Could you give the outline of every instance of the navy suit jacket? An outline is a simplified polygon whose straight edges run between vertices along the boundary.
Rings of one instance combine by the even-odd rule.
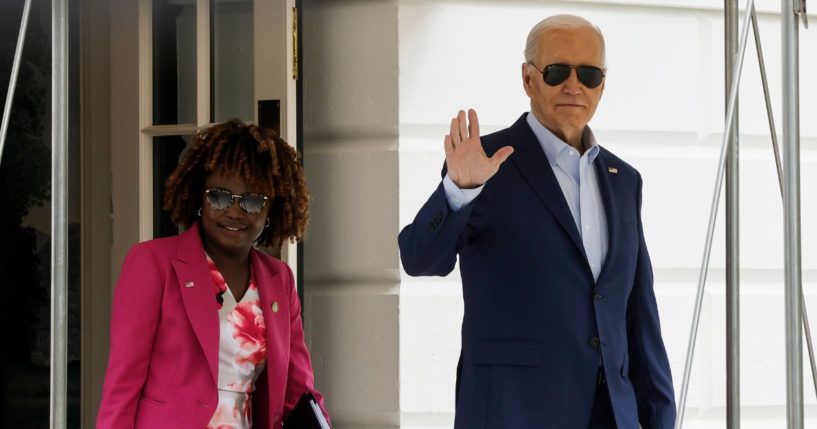
[[[642,183],[639,172],[602,147],[595,161],[609,232],[609,250],[598,280],[594,280],[578,231],[560,187],[544,153],[523,115],[511,127],[481,138],[482,145],[489,156],[508,144],[515,150],[474,201],[455,212],[449,206],[441,183],[413,220],[398,236],[404,270],[412,276],[445,276],[452,271],[459,254],[464,304],[461,358],[458,366],[455,429],[541,428],[587,429],[601,362],[605,369],[617,428],[672,428],[676,416],[671,374],[662,338],[653,286],[652,268],[643,235],[640,213]]]

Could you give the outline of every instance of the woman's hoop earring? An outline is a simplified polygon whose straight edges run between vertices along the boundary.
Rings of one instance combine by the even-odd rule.
[[[197,213],[200,218],[202,215],[202,210],[203,209],[199,208]]]
[[[267,217],[264,228],[268,228],[270,225],[270,219],[268,218]]]

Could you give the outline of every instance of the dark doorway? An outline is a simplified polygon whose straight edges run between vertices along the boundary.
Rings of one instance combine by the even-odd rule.
[[[22,59],[20,66],[4,151],[0,165],[0,275],[5,299],[0,312],[0,343],[0,365],[3,369],[0,379],[0,427],[26,429],[48,427],[50,391],[50,277],[51,227],[50,223],[51,185],[51,17],[50,2],[33,1]],[[80,263],[80,228],[78,112],[78,97],[73,92],[69,101],[71,135],[69,141],[69,238],[68,427],[78,429],[80,413]],[[24,1],[0,1],[0,96],[5,101],[22,15]],[[72,6],[70,27],[72,34],[69,43],[71,88],[78,88],[77,9]]]

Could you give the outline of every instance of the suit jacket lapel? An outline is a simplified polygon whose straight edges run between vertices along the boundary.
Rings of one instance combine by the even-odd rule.
[[[583,256],[587,259],[582,240],[564,195],[545,154],[535,135],[526,122],[526,114],[522,116],[511,128],[511,139],[515,152],[509,159],[514,163],[533,189],[539,198],[554,216],[558,222],[571,239]]]
[[[609,267],[608,261],[612,260],[617,247],[616,245],[617,239],[619,217],[619,208],[617,205],[618,198],[615,198],[615,194],[618,190],[617,174],[612,173],[610,169],[614,169],[613,171],[618,171],[618,166],[611,165],[605,149],[601,148],[594,163],[598,179],[599,188],[605,210],[605,214],[608,228],[608,251],[599,276],[600,280]]]
[[[277,390],[272,388],[281,381],[281,374],[277,368],[286,367],[286,362],[276,365],[275,359],[289,358],[288,338],[280,333],[289,331],[289,304],[283,286],[280,276],[281,274],[277,267],[264,263],[263,256],[255,248],[251,252],[253,276],[259,293],[261,309],[265,323],[265,331],[267,359],[267,382],[270,387],[269,391],[272,396]]]
[[[220,328],[213,281],[207,264],[197,222],[179,236],[179,245],[178,258],[173,263],[187,316],[199,342],[209,366],[215,384],[218,380],[218,361]]]

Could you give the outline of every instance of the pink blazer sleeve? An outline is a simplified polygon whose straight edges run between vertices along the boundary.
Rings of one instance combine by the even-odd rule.
[[[151,351],[160,313],[163,286],[157,263],[149,248],[143,245],[136,245],[129,252],[126,258],[115,290],[112,308],[110,335],[110,351],[109,360],[96,427],[98,429],[128,429],[134,427],[138,402],[146,379]]]

